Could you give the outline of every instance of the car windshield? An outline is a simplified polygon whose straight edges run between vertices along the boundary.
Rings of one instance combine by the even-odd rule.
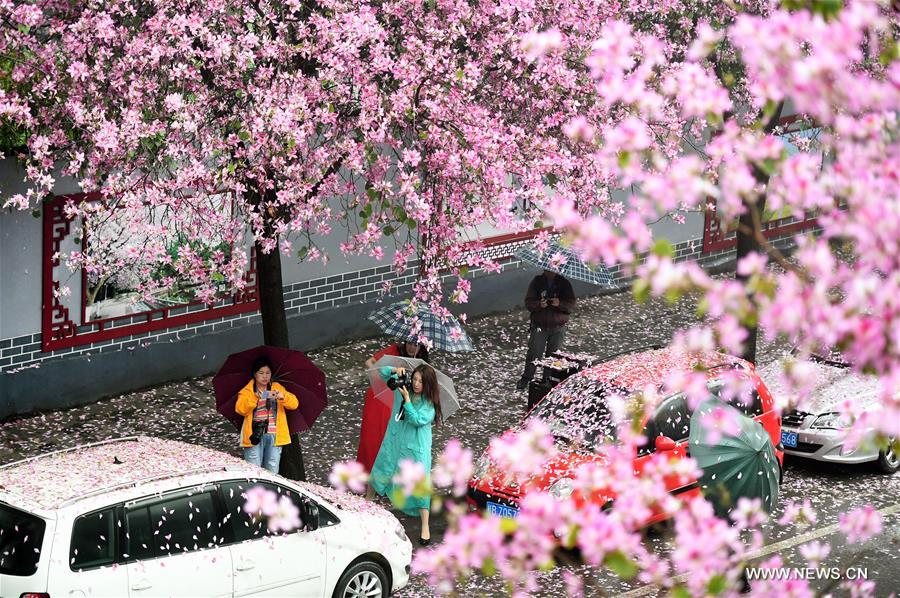
[[[38,517],[7,505],[0,503],[0,574],[19,576],[29,576],[36,572],[40,557],[40,550],[42,545],[45,528],[45,521]]]
[[[595,451],[602,445],[617,440],[617,424],[610,411],[607,400],[612,396],[627,397],[629,393],[622,389],[583,378],[567,380],[552,391],[533,409],[528,418],[539,418],[548,425],[557,441],[567,444]]]

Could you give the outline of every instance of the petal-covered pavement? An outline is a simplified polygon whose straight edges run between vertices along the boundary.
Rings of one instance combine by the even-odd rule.
[[[149,435],[191,442],[239,455],[237,431],[216,412],[210,376],[176,382],[100,401],[90,405],[9,420],[0,425],[0,463],[69,446],[126,435]],[[789,561],[803,538],[811,534],[817,539],[836,542],[828,566],[841,566],[853,559],[869,568],[869,579],[879,583],[879,595],[900,586],[900,561],[896,558],[900,515],[894,505],[900,501],[900,475],[882,476],[869,466],[837,468],[788,461],[777,518],[786,501],[810,499],[820,515],[813,529],[767,528],[768,544]],[[491,437],[511,426],[524,414],[525,394],[514,390],[521,373],[527,339],[527,313],[515,310],[473,320],[466,328],[477,350],[469,354],[434,354],[433,363],[454,379],[462,407],[447,423],[434,429],[435,454],[454,436],[479,455]],[[359,340],[308,354],[326,372],[329,404],[311,431],[304,434],[304,455],[309,481],[326,484],[333,461],[355,458],[362,405],[367,383],[363,362],[387,342],[385,338]],[[669,341],[674,330],[690,325],[695,320],[694,303],[686,298],[673,305],[658,301],[636,306],[629,293],[590,297],[580,301],[568,328],[565,350],[602,356]],[[844,547],[842,537],[831,529],[840,511],[867,503],[885,511],[884,534],[860,550]],[[504,588],[500,580],[475,576],[458,589],[460,595],[497,595]],[[633,591],[635,596],[652,593],[601,572],[594,580],[608,596]],[[557,571],[541,576],[541,595],[565,596],[565,585]],[[786,345],[762,341],[758,362],[769,363],[787,350]],[[434,592],[423,579],[415,578],[403,595],[429,595]],[[418,536],[418,519],[399,515],[412,539]],[[665,552],[670,548],[664,535],[648,535],[647,541]],[[433,518],[433,535],[439,541],[446,524],[439,514]]]

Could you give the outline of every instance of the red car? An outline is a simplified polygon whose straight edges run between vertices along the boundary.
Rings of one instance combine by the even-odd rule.
[[[479,460],[469,486],[467,497],[470,508],[508,517],[517,516],[519,501],[530,491],[548,491],[559,498],[572,496],[574,474],[580,465],[592,461],[605,462],[602,445],[616,439],[617,430],[605,399],[613,394],[623,397],[633,396],[649,386],[659,389],[671,373],[692,370],[699,359],[665,349],[660,349],[624,355],[572,375],[553,389],[526,416],[522,426],[531,418],[540,418],[549,426],[557,441],[559,455],[546,466],[541,474],[522,481],[513,480],[492,464],[486,451]],[[712,396],[718,397],[723,384],[722,376],[740,374],[752,386],[751,401],[732,399],[731,404],[760,423],[771,437],[780,467],[783,461],[783,448],[780,443],[781,418],[774,408],[773,398],[751,363],[723,353],[710,352],[700,359],[707,371],[707,386]],[[691,414],[684,395],[679,393],[662,399],[643,424],[643,435],[649,440],[634,456],[634,471],[639,477],[653,453],[670,450],[674,458],[683,458],[687,453]],[[697,480],[683,481],[674,476],[666,481],[668,490],[673,496],[686,497],[699,492]],[[589,500],[607,507],[615,497],[609,492],[598,493],[591,497],[573,496],[576,503]],[[658,510],[644,523],[648,525],[668,518],[670,514]]]

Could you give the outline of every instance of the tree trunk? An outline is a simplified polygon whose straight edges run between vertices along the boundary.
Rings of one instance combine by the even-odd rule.
[[[753,252],[762,252],[762,248],[755,235],[751,232],[755,230],[755,225],[752,211],[757,210],[761,217],[765,209],[766,196],[763,194],[756,205],[747,205],[747,211],[740,216],[738,230],[736,234],[736,259],[738,263],[744,257]],[[756,357],[758,330],[758,325],[746,326],[747,337],[741,357],[755,365]],[[748,277],[741,275],[736,272],[735,279],[740,282],[746,287]],[[751,231],[748,235],[745,230]]]
[[[264,344],[277,347],[289,348],[290,344],[287,326],[284,302],[280,252],[277,247],[268,254],[264,253],[257,242],[256,247],[256,260],[261,319],[263,328]]]
[[[763,253],[764,251],[756,235],[757,222],[761,224],[766,204],[766,190],[764,189],[754,204],[745,203],[746,211],[740,216],[738,229],[736,233],[736,258],[737,262],[750,253]],[[757,318],[754,316],[754,325],[746,327],[747,337],[741,357],[754,364],[756,363],[757,342],[758,332]],[[784,106],[784,102],[780,102],[764,127],[764,133],[771,133],[780,121]],[[754,166],[753,173],[757,183],[764,187],[767,185],[770,177],[759,167]],[[747,277],[736,273],[735,279],[746,286]],[[748,292],[748,297],[753,301]],[[754,308],[758,307],[754,303]]]
[[[261,318],[263,329],[264,344],[275,347],[290,348],[290,344],[284,302],[280,250],[277,246],[268,254],[263,251],[259,243],[256,243],[256,264]],[[299,433],[291,433],[291,444],[282,446],[279,474],[290,479],[305,481],[306,478]],[[271,221],[266,224],[267,233],[272,234]],[[268,215],[275,217],[274,213]]]

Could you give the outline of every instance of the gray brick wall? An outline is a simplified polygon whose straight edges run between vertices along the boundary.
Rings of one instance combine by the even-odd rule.
[[[407,270],[398,275],[389,265],[299,282],[284,287],[286,315],[305,314],[348,304],[373,302],[383,298],[383,285],[391,283],[390,295],[395,298],[409,295],[414,285],[419,265],[411,261]],[[184,325],[45,353],[40,350],[41,333],[0,339],[0,372],[14,373],[24,368],[36,367],[48,360],[56,360],[75,355],[89,355],[93,353],[131,350],[154,343],[175,342],[183,339],[240,326],[259,323],[259,314],[242,314],[237,316],[212,319],[192,325]],[[675,245],[676,262],[695,258],[705,267],[734,260],[735,249],[717,251],[701,256],[702,239],[693,239]],[[486,250],[497,258],[502,272],[523,267],[522,262],[513,257],[498,255],[495,246]],[[622,290],[630,285],[631,277],[624,277],[621,266],[611,267],[616,286],[609,291]],[[787,234],[770,240],[780,249],[786,249],[793,245],[794,235]],[[470,279],[491,275],[480,267],[469,270]],[[455,276],[448,272],[442,276],[444,282],[451,283]],[[639,258],[644,262],[646,255]]]

